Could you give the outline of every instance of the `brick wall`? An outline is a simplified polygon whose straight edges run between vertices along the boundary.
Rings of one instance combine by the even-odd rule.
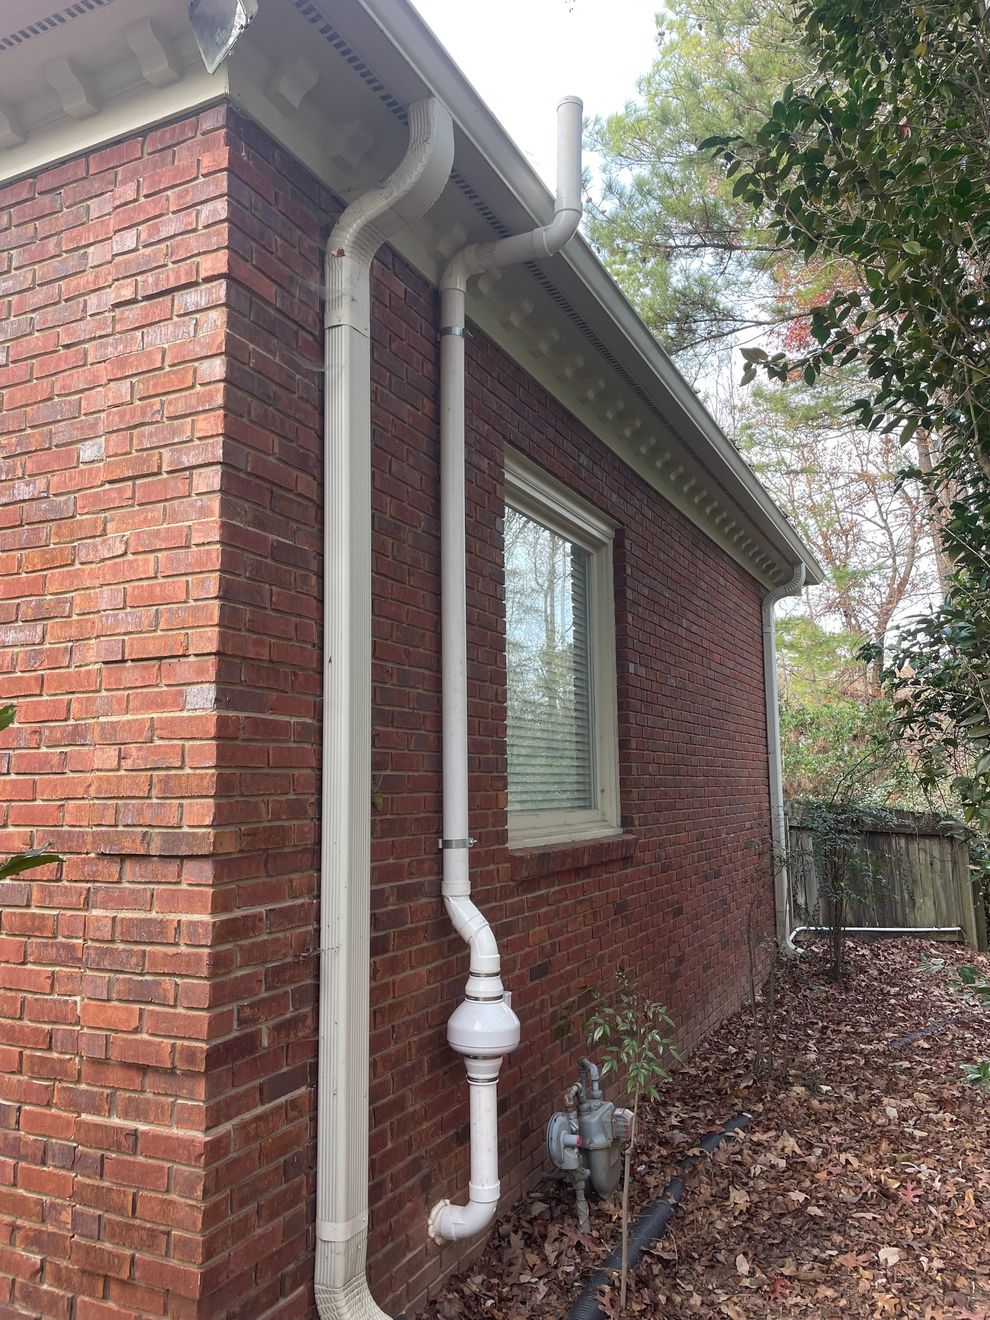
[[[320,555],[320,243],[334,201],[254,127],[217,108],[82,158],[0,192],[0,442],[1,699],[18,702],[18,724],[2,736],[8,848],[52,840],[66,856],[61,867],[6,884],[0,911],[0,1314],[98,1320],[111,1316],[309,1317],[312,1234]],[[773,909],[764,849],[768,815],[758,586],[481,336],[469,340],[469,526],[474,869],[478,900],[497,930],[524,1040],[503,1070],[501,1132],[506,1186],[516,1192],[540,1165],[544,1124],[572,1070],[573,1053],[547,1029],[573,988],[626,964],[669,1006],[686,1044],[739,1002],[745,919],[752,891]],[[440,827],[437,360],[435,293],[387,251],[374,269],[374,719],[371,1282],[384,1307],[415,1309],[459,1253],[426,1244],[425,1213],[439,1196],[463,1197],[467,1179],[467,1091],[462,1063],[445,1047],[444,1022],[462,993],[467,953],[443,917],[436,841]],[[511,443],[618,522],[616,581],[623,842],[511,857],[505,848],[505,678],[500,534],[503,446]]]
[[[495,927],[503,957],[503,975],[522,1023],[522,1043],[502,1068],[500,1118],[503,1186],[515,1193],[543,1167],[545,1123],[575,1073],[578,1042],[551,1039],[563,1005],[585,983],[609,986],[620,963],[669,1008],[685,1046],[739,1005],[744,990],[745,926],[754,894],[764,923],[772,922],[760,587],[489,342],[476,333],[468,342],[469,710],[475,898]],[[467,1183],[467,1092],[462,1061],[445,1046],[444,1023],[463,993],[467,951],[451,931],[439,901],[440,765],[438,470],[436,319],[433,292],[400,258],[384,256],[376,280],[374,514],[375,544],[375,771],[381,809],[374,813],[371,1278],[385,1309],[415,1308],[432,1284],[471,1248],[433,1248],[425,1239],[426,1212],[441,1195],[463,1200]],[[619,524],[615,563],[621,809],[627,840],[510,855],[506,847],[505,662],[502,556],[504,446],[512,445]]]
[[[95,1320],[108,1316],[303,1315],[307,1306],[313,1037],[319,569],[317,519],[319,295],[299,283],[318,263],[318,211],[302,184],[263,178],[217,108],[65,164],[0,192],[0,294],[3,473],[0,477],[0,624],[3,701],[17,701],[17,723],[3,738],[6,849],[51,841],[66,860],[0,888],[0,1312]]]

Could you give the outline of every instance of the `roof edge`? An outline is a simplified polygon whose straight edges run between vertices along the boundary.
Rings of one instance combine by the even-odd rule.
[[[789,564],[804,563],[809,586],[822,583],[825,571],[786,516],[650,332],[586,240],[579,233],[559,256],[608,316],[611,326],[659,389],[654,390],[673,411],[672,425],[687,441],[696,440],[695,451],[706,467],[714,467],[727,490],[771,540],[778,544]],[[356,0],[387,40],[401,52],[428,89],[446,103],[459,129],[472,140],[534,224],[540,224],[553,202],[552,194],[422,17],[411,5],[389,0]]]

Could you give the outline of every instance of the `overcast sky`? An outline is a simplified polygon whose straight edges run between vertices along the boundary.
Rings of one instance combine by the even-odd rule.
[[[552,189],[555,175],[555,108],[562,95],[578,95],[583,99],[586,115],[605,114],[619,109],[636,94],[635,79],[649,69],[655,49],[655,12],[662,6],[655,0],[558,0],[497,0],[492,6],[475,0],[412,0],[417,9],[521,149]]]

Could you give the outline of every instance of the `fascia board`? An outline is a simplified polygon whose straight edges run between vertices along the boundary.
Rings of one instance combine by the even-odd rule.
[[[810,586],[819,584],[824,571],[754,473],[648,330],[584,240],[571,251],[567,248],[559,256],[575,275],[581,287],[571,290],[571,282],[555,271],[554,282],[577,308],[591,293],[598,332],[614,342],[621,335],[621,348],[612,347],[623,364],[660,409],[671,428],[721,484],[770,541],[789,554],[791,563],[804,562]],[[610,323],[608,329],[603,328],[603,313]]]

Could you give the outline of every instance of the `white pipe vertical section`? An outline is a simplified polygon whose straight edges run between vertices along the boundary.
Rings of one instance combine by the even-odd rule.
[[[393,231],[428,210],[443,191],[453,162],[453,128],[448,110],[432,97],[409,107],[409,143],[402,162],[384,182],[347,207],[331,233],[326,256],[324,506],[324,703],[322,779],[319,1044],[315,1293],[320,1320],[387,1320],[370,1296],[365,1271],[368,1218],[368,1106],[370,955],[371,538],[370,271],[375,252]]]
[[[504,239],[469,245],[451,259],[441,278],[441,555],[442,603],[443,897],[452,924],[471,949],[465,999],[448,1020],[448,1042],[464,1056],[470,1090],[471,1170],[467,1205],[441,1200],[429,1215],[429,1233],[438,1242],[465,1239],[483,1231],[494,1218],[500,1193],[497,1144],[497,1078],[503,1057],[519,1044],[520,1028],[501,981],[498,947],[489,923],[470,898],[469,827],[465,503],[465,317],[467,279],[493,268],[544,258],[558,252],[577,230],[581,216],[581,162],[582,102],[569,96],[558,105],[557,187],[553,220],[548,225]]]
[[[790,886],[787,862],[788,841],[783,792],[783,779],[776,655],[776,636],[775,607],[784,598],[799,594],[805,582],[805,565],[799,562],[786,583],[767,593],[762,605],[763,647],[771,816],[771,832],[775,889],[775,921],[778,946],[786,953],[799,953],[790,938],[791,924]]]

